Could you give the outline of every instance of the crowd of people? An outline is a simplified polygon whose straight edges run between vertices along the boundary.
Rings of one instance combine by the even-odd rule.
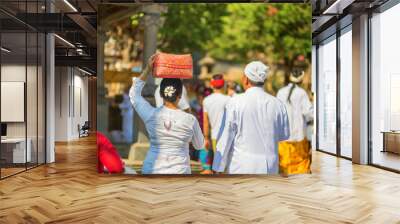
[[[173,78],[163,78],[155,93],[156,107],[152,106],[141,94],[143,88],[149,75],[152,75],[153,57],[151,57],[142,73],[138,78],[134,78],[129,94],[130,100],[137,114],[143,121],[149,135],[150,146],[142,167],[142,174],[191,174],[190,155],[190,148],[197,150],[204,174],[220,173],[237,174],[279,174],[279,159],[278,145],[283,142],[290,144],[282,147],[291,147],[306,142],[305,137],[307,123],[311,121],[313,112],[311,103],[304,89],[299,86],[305,72],[292,72],[289,85],[281,89],[275,97],[264,91],[264,84],[269,76],[269,67],[260,61],[253,61],[246,65],[241,82],[244,89],[243,93],[237,94],[237,85],[225,82],[223,74],[215,74],[210,81],[211,88],[201,85],[196,87],[196,102],[189,102],[186,89],[183,84],[181,79]]]

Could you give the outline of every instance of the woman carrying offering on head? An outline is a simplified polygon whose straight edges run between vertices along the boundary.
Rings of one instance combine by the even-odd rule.
[[[178,104],[182,94],[182,80],[175,78],[164,78],[160,85],[160,94],[163,99],[163,105],[157,108],[152,106],[142,97],[141,93],[148,75],[152,74],[152,70],[154,61],[154,54],[149,60],[146,67],[138,78],[134,78],[132,86],[130,90],[130,96],[131,102],[137,113],[143,121],[149,135],[150,144],[150,148],[143,163],[142,174],[191,174],[189,151],[189,144],[191,141],[195,149],[202,149],[204,146],[204,138],[201,129],[197,120],[194,116],[179,109]]]

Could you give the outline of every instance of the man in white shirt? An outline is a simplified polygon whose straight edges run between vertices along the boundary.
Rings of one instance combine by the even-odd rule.
[[[281,160],[280,168],[281,172],[287,174],[291,174],[310,173],[311,157],[310,145],[307,136],[307,124],[313,120],[313,107],[305,90],[298,85],[303,81],[304,71],[296,69],[291,74],[289,79],[290,83],[278,91],[277,98],[284,102],[288,113],[290,128],[290,138],[286,141],[279,143],[280,162]]]
[[[204,98],[203,105],[203,130],[206,141],[206,147],[210,148],[210,143],[209,141],[211,137],[213,151],[217,150],[216,149],[216,142],[218,134],[220,129],[225,107],[230,98],[230,97],[224,94],[224,85],[225,83],[222,74],[214,75],[211,81],[211,86],[214,92],[208,96]],[[210,128],[211,130],[211,136],[210,133]]]
[[[294,70],[290,77],[290,83],[286,86],[280,89],[277,94],[277,98],[281,100],[285,104],[288,114],[289,121],[290,127],[290,136],[289,141],[295,141],[299,142],[306,139],[306,135],[307,123],[313,120],[313,107],[311,102],[308,96],[306,91],[298,85],[303,81],[304,71]]]
[[[187,93],[185,86],[183,86],[181,99],[180,100],[178,104],[179,109],[184,110],[182,111],[190,112],[190,107],[188,98]],[[160,95],[160,86],[158,86],[155,91],[154,97],[155,97],[156,108],[157,107],[161,107],[163,104],[163,99]]]
[[[224,116],[224,126],[217,144],[217,149],[213,163],[213,170],[217,172],[226,172],[230,174],[279,174],[278,142],[283,141],[288,139],[290,134],[289,128],[288,117],[284,104],[278,99],[264,91],[263,86],[268,74],[269,68],[261,62],[256,61],[249,63],[245,68],[242,83],[246,92],[232,97],[226,106],[226,110]]]

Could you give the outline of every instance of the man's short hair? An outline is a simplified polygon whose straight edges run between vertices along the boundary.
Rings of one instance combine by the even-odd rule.
[[[265,82],[256,82],[249,79],[248,79],[250,83],[252,86],[263,87],[264,86]]]

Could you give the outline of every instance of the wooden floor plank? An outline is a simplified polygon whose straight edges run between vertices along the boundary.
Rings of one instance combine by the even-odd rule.
[[[56,144],[56,163],[40,167],[0,181],[0,223],[172,223],[400,223],[400,175],[368,166],[355,165],[348,161],[315,151],[313,157],[312,174],[286,177],[274,176],[259,176],[203,177],[199,176],[187,177],[152,177],[97,174],[95,169],[96,157],[95,137],[90,137],[66,144]]]

